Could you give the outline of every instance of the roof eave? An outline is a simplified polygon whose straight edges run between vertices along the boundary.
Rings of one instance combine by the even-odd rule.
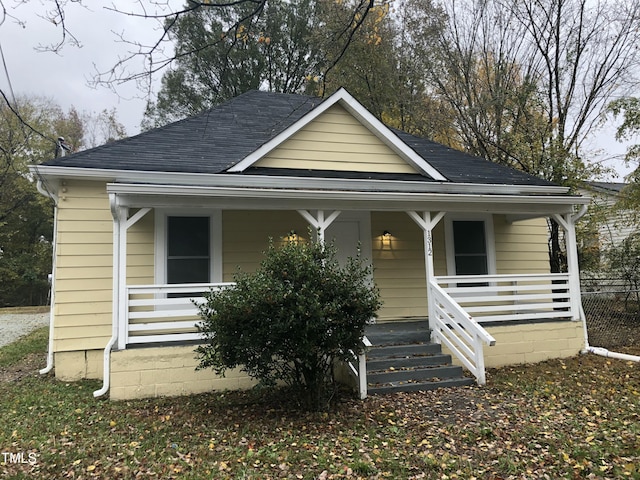
[[[569,188],[559,186],[468,183],[407,181],[368,179],[343,179],[310,177],[272,176],[233,174],[213,174],[170,172],[155,172],[128,170],[96,169],[73,167],[59,167],[38,165],[29,167],[35,176],[49,178],[53,180],[66,179],[95,180],[111,182],[138,184],[151,184],[168,186],[221,187],[287,189],[294,185],[299,189],[311,189],[327,191],[409,192],[424,193],[463,194],[543,195],[567,195]]]
[[[317,190],[310,189],[192,186],[109,183],[106,191],[119,197],[122,205],[133,207],[149,206],[158,208],[175,206],[178,204],[227,209],[237,209],[250,208],[273,209],[309,208],[396,211],[420,210],[427,209],[445,211],[479,211],[497,213],[526,213],[541,216],[554,213],[563,213],[572,212],[573,206],[588,203],[588,199],[582,197],[559,195],[522,195],[478,194],[466,193],[452,194],[433,192],[400,192]]]

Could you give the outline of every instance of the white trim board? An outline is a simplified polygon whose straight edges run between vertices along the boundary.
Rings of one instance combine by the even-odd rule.
[[[186,209],[172,209],[160,208],[155,210],[155,225],[154,240],[155,247],[154,256],[155,254],[154,281],[157,284],[166,284],[166,266],[167,262],[166,253],[167,234],[166,225],[167,216],[209,217],[210,221],[209,225],[210,231],[210,283],[218,283],[222,282],[223,272],[223,253],[222,230],[222,211],[216,209],[208,211],[197,211]]]
[[[40,166],[30,166],[30,172],[55,180],[66,179],[91,180],[101,180],[110,183],[152,184],[179,187],[209,187],[290,189],[292,184],[301,189],[313,189],[349,191],[404,192],[418,192],[464,194],[506,194],[525,195],[532,194],[561,195],[569,193],[568,187],[555,186],[490,184],[446,182],[403,181],[387,180],[303,177],[268,175],[270,176],[223,173],[219,174],[172,172],[151,172],[147,171],[68,167]],[[588,201],[577,201],[573,203],[588,203]],[[578,196],[570,196],[574,198],[589,198]]]
[[[488,275],[495,275],[497,271],[496,266],[496,260],[495,239],[493,215],[489,214],[470,214],[466,215],[456,214],[448,214],[444,217],[445,225],[445,237],[446,255],[447,271],[449,276],[456,276],[455,255],[454,246],[453,221],[480,221],[484,222],[485,238]]]

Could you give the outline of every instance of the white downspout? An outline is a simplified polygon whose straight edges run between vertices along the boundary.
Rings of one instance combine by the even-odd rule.
[[[597,347],[587,346],[586,350],[587,352],[606,357],[636,362],[640,362],[640,356],[632,355],[616,352],[612,352],[605,348]]]
[[[103,362],[103,387],[93,392],[93,396],[97,398],[102,396],[108,392],[110,384],[110,363],[111,351],[118,339],[119,292],[120,290],[120,247],[121,225],[120,210],[117,205],[117,199],[115,194],[109,194],[109,199],[110,207],[113,219],[113,281],[112,324],[112,335],[104,349]]]
[[[43,186],[40,178],[37,179],[36,187],[39,193],[51,199],[54,203],[54,222],[52,244],[52,271],[50,285],[50,290],[51,294],[50,298],[49,327],[47,362],[45,368],[39,370],[39,374],[43,375],[48,373],[53,369],[54,363],[54,353],[53,349],[54,337],[54,316],[55,294],[56,263],[57,237],[57,232],[58,226],[57,222],[58,210],[58,197],[52,192],[47,191]]]

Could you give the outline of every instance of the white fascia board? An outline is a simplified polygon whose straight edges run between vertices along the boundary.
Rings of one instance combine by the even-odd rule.
[[[197,187],[127,184],[107,184],[107,193],[117,195],[126,203],[126,197],[141,199],[155,197],[171,202],[171,198],[188,198],[233,199],[234,208],[241,208],[244,201],[246,205],[258,199],[265,208],[274,208],[281,203],[290,209],[296,206],[295,202],[313,202],[320,203],[333,202],[332,205],[344,205],[348,210],[350,206],[364,206],[370,210],[401,210],[412,204],[417,209],[427,204],[452,205],[461,204],[480,210],[491,204],[491,211],[499,211],[505,213],[511,211],[517,212],[529,209],[536,212],[569,212],[573,206],[586,203],[584,197],[545,195],[547,196],[531,195],[461,194],[402,192],[336,191],[295,189],[236,188],[230,187]]]
[[[424,172],[436,181],[446,182],[447,179],[400,139],[387,127],[372,114],[342,87],[336,92],[326,99],[317,107],[295,123],[232,167],[228,171],[234,173],[242,172],[280,145],[304,127],[313,121],[333,106],[339,103],[375,135],[401,157],[419,171]]]
[[[70,167],[36,166],[38,174],[53,179],[101,180],[106,182],[135,183],[173,186],[258,188],[285,189],[295,185],[301,189],[370,191],[377,192],[411,192],[465,194],[484,194],[529,195],[541,194],[548,195],[562,195],[568,192],[568,187],[554,186],[486,184],[457,183],[449,182],[400,181],[388,180],[328,178],[229,174],[210,174],[171,172],[154,172],[126,170],[97,169]]]

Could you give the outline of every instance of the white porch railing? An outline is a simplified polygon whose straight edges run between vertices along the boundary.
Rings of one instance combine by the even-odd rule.
[[[535,274],[533,275],[494,275],[472,276],[442,276],[434,278],[437,284],[459,304],[467,313],[472,315],[476,321],[483,323],[511,321],[525,321],[545,319],[578,318],[571,299],[569,274]]]
[[[475,377],[479,385],[484,385],[486,381],[483,347],[484,343],[490,346],[495,345],[495,339],[481,326],[443,289],[434,280],[429,283],[430,315],[430,324],[432,339],[438,343],[446,345],[451,351]]]
[[[126,345],[160,342],[172,342],[194,340],[198,340],[202,337],[195,325],[199,322],[198,309],[196,303],[204,302],[203,295],[211,289],[220,289],[233,285],[233,283],[145,285],[131,285],[126,287],[126,317],[122,323],[119,334],[120,348],[126,348]]]
[[[347,361],[347,365],[353,377],[357,380],[359,397],[361,399],[365,399],[368,393],[367,388],[366,354],[362,353],[358,355],[352,350],[348,350],[352,358]],[[362,341],[365,348],[373,346],[366,336],[363,336]]]

